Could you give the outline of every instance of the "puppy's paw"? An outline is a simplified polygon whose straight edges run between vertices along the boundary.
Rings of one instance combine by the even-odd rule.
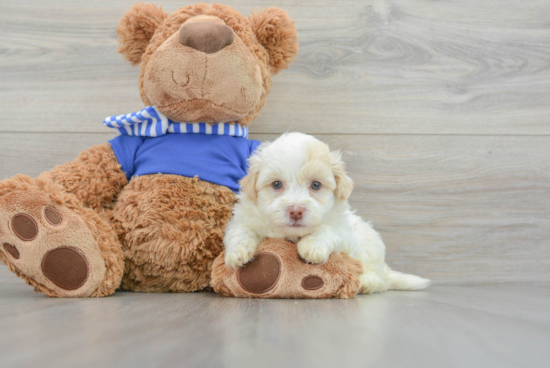
[[[248,238],[247,239],[243,239],[236,243],[226,248],[225,253],[225,257],[224,259],[227,266],[235,268],[240,267],[249,262],[253,257],[256,251],[257,243],[254,239]]]
[[[306,236],[299,241],[297,245],[298,252],[302,259],[309,263],[318,264],[325,263],[329,258],[332,251],[330,247],[329,247],[321,241],[318,240],[312,236]]]

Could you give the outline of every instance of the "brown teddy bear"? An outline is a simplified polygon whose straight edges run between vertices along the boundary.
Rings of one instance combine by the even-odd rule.
[[[259,114],[271,85],[271,77],[288,66],[298,50],[295,24],[282,9],[270,8],[251,14],[248,19],[228,6],[199,4],[187,6],[169,14],[153,4],[139,4],[128,10],[121,19],[117,31],[119,38],[119,51],[131,64],[140,64],[139,91],[146,108],[135,113],[110,117],[103,122],[106,126],[118,129],[121,134],[110,142],[94,146],[82,152],[72,162],[60,165],[34,179],[22,174],[0,182],[0,257],[10,269],[38,291],[50,296],[67,297],[106,296],[118,289],[149,292],[188,292],[209,289],[213,261],[222,252],[224,227],[230,218],[239,180],[246,174],[247,159],[259,142],[247,140],[247,127]]]

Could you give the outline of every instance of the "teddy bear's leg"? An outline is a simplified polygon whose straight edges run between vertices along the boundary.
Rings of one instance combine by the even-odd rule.
[[[295,244],[282,239],[264,239],[260,244],[253,259],[242,267],[234,268],[227,266],[224,261],[224,253],[220,254],[213,264],[211,284],[215,291],[228,296],[262,298],[340,298],[345,299],[355,297],[360,287],[361,263],[344,253],[334,252],[330,255],[328,261],[322,264],[310,264],[301,259]]]
[[[122,250],[116,234],[105,211],[118,191],[109,182],[123,183],[117,171],[108,173],[104,169],[111,169],[113,156],[109,156],[110,146],[100,145],[82,153],[71,163],[59,166],[35,179],[21,174],[0,182],[0,258],[14,273],[23,278],[38,291],[50,296],[65,297],[103,296],[113,293],[120,284],[124,267]]]
[[[83,206],[74,195],[65,193],[61,187],[44,178],[32,179],[22,174],[0,183],[0,258],[14,273],[23,278],[38,291],[50,296],[65,297],[103,296],[112,294],[119,284],[123,270],[122,251],[116,235],[110,224],[96,212]]]

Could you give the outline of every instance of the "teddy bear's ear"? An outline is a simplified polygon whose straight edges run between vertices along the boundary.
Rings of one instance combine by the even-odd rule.
[[[288,68],[288,64],[292,61],[298,50],[297,34],[296,27],[293,21],[284,10],[275,7],[271,7],[249,15],[249,20],[251,23],[257,39],[262,46],[266,49],[270,57],[269,64],[270,70],[274,75],[283,69]]]
[[[118,52],[122,54],[133,65],[140,63],[143,55],[155,31],[164,21],[168,14],[160,7],[158,7],[154,4],[137,3],[129,9],[125,13],[120,20],[116,30],[119,37],[118,41],[119,43]]]

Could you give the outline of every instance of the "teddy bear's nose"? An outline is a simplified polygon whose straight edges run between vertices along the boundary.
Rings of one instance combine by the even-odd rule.
[[[205,53],[214,53],[233,43],[234,39],[234,31],[228,26],[223,24],[202,22],[192,23],[182,26],[179,32],[179,41],[182,45],[190,47]]]

